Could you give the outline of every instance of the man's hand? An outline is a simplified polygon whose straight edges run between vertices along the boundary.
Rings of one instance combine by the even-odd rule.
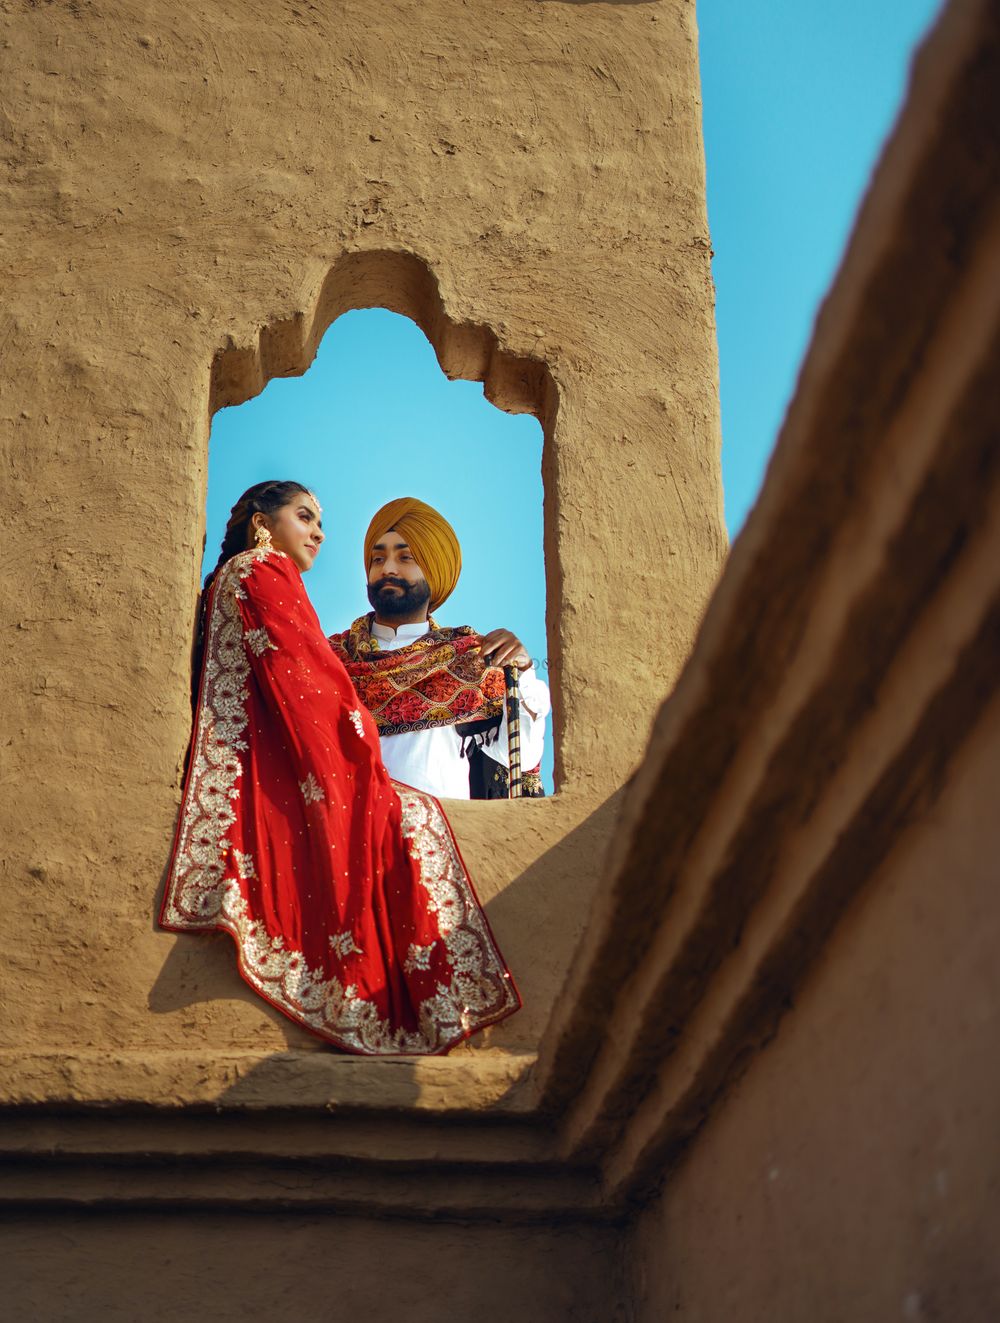
[[[482,640],[480,651],[491,665],[502,667],[509,664],[514,664],[518,670],[525,670],[532,662],[523,644],[511,631],[504,629],[496,629],[487,634]]]

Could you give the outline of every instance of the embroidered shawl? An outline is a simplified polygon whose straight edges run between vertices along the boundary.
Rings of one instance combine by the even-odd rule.
[[[391,782],[381,762],[377,730],[325,638],[294,563],[281,552],[256,549],[239,554],[220,569],[209,591],[204,651],[190,761],[160,917],[161,926],[176,932],[224,930],[234,938],[242,978],[278,1010],[334,1045],[361,1054],[437,1054],[519,1008],[519,996],[487,923],[442,809],[433,797]]]
[[[381,736],[477,722],[477,729],[498,725],[503,713],[505,686],[503,669],[486,665],[478,651],[482,638],[468,626],[441,629],[430,619],[428,634],[397,650],[383,651],[370,629],[375,616],[371,613],[356,620],[348,630],[328,638],[334,653],[343,664],[364,706],[372,715]]]

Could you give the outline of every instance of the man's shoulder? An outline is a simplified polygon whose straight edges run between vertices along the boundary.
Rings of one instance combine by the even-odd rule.
[[[332,633],[327,636],[329,642],[335,645],[344,644],[352,637],[368,633],[370,624],[370,616],[366,615],[358,618],[354,621],[346,629]]]
[[[450,641],[454,639],[472,636],[479,637],[479,631],[469,625],[451,626],[439,626],[435,624],[427,632],[444,641]]]

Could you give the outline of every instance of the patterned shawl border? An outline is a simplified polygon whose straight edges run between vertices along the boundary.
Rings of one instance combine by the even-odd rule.
[[[423,720],[414,723],[400,724],[381,723],[376,713],[371,714],[376,722],[379,735],[383,737],[397,734],[418,732],[441,727],[453,727],[472,722],[496,719],[497,729],[502,719],[502,704],[501,710],[491,716],[484,716],[481,710],[461,716],[452,716],[447,719]]]
[[[178,932],[222,930],[234,938],[240,975],[264,1000],[314,1034],[346,1051],[364,1055],[437,1055],[517,1010],[522,1001],[506,969],[441,806],[434,798],[409,788],[404,806],[404,834],[411,842],[454,972],[452,983],[467,1004],[461,1007],[452,992],[442,986],[418,1008],[418,1032],[394,1031],[373,1005],[336,979],[308,969],[300,952],[286,950],[282,939],[269,936],[261,923],[251,919],[237,879],[224,879],[225,835],[235,818],[229,802],[238,796],[241,768],[236,752],[245,748],[247,662],[237,604],[242,581],[269,552],[256,549],[233,558],[217,575],[208,629],[190,766],[160,918],[161,927]],[[432,873],[434,834],[446,856],[445,866]],[[431,820],[423,833],[415,819],[421,806]],[[214,828],[214,838],[194,835],[197,827]],[[496,995],[491,1004],[482,997],[491,985]],[[448,910],[462,911],[446,928]],[[182,904],[189,896],[195,909]]]

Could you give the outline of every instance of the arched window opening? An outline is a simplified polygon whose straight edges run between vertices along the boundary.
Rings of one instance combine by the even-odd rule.
[[[523,641],[542,680],[549,681],[545,620],[546,587],[543,546],[542,427],[532,414],[508,414],[486,400],[481,382],[447,379],[425,334],[408,318],[380,307],[346,311],[327,329],[311,367],[300,377],[272,379],[252,400],[216,411],[210,437],[205,574],[215,566],[230,506],[251,484],[271,478],[294,478],[311,485],[322,503],[326,542],[305,583],[326,633],[344,630],[368,609],[362,547],[370,516],[387,501],[398,496],[416,496],[441,511],[457,531],[462,551],[463,572],[453,594],[435,615],[439,625],[469,624],[484,634],[494,628],[509,628]],[[547,794],[553,791],[553,731],[548,721],[541,777]]]

